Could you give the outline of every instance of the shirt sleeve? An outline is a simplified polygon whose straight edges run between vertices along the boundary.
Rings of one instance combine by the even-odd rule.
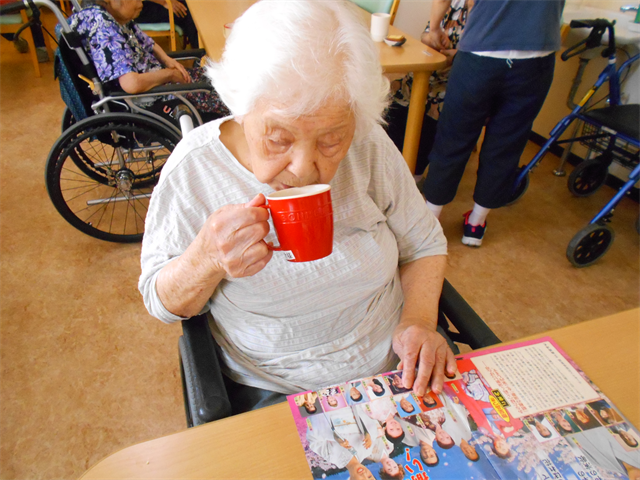
[[[382,164],[374,166],[374,199],[387,218],[387,223],[397,240],[400,266],[423,257],[447,254],[447,241],[438,220],[428,208],[425,201],[417,187],[403,157],[388,136],[382,132],[384,136],[379,143]]]
[[[143,49],[147,51],[148,53],[152,53],[155,45],[155,41],[141,30],[138,25],[134,23],[131,27],[139,42]]]

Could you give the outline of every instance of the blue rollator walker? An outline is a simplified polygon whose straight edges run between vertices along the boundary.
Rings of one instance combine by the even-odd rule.
[[[161,85],[143,93],[129,94],[110,84],[101,82],[80,37],[72,28],[58,7],[50,0],[24,0],[0,6],[0,15],[15,13],[29,7],[33,14],[32,21],[39,25],[40,7],[46,7],[53,12],[59,23],[55,67],[56,75],[59,79],[62,97],[67,107],[62,116],[62,134],[53,145],[46,162],[45,181],[49,196],[56,209],[69,224],[86,234],[98,239],[115,242],[140,242],[143,236],[146,214],[151,196],[166,162],[176,145],[189,130],[204,123],[202,116],[185,95],[192,93],[210,93],[214,90],[209,82]],[[199,62],[206,52],[202,49],[167,53],[173,59]],[[78,0],[71,0],[75,11],[82,9]]]
[[[640,104],[622,105],[620,94],[620,76],[640,57],[638,53],[617,68],[614,22],[603,19],[590,20],[575,20],[570,22],[570,28],[592,28],[588,38],[564,51],[561,56],[563,62],[569,58],[600,46],[603,34],[608,30],[609,44],[602,52],[601,56],[608,59],[608,64],[600,74],[596,82],[578,104],[573,104],[572,99],[585,67],[589,60],[581,56],[581,63],[569,100],[573,108],[572,112],[561,120],[550,133],[550,137],[537,154],[527,165],[519,168],[510,203],[517,201],[525,192],[529,183],[529,171],[538,164],[552,145],[569,144],[562,159],[564,164],[573,143],[578,141],[600,154],[595,158],[588,158],[577,166],[568,178],[568,188],[575,196],[587,196],[593,194],[605,183],[609,167],[614,160],[630,170],[629,179],[617,193],[591,221],[588,225],[577,233],[569,243],[566,253],[568,260],[577,268],[591,265],[606,253],[613,242],[615,232],[609,225],[615,207],[638,181],[640,177],[639,153],[640,149]],[[589,101],[595,93],[606,82],[610,83],[608,105],[603,108],[589,108]],[[558,140],[573,121],[577,121],[570,139]],[[581,121],[583,125],[582,136],[576,136]],[[565,173],[561,169],[555,173],[560,176]],[[636,229],[640,232],[639,225],[636,221]]]

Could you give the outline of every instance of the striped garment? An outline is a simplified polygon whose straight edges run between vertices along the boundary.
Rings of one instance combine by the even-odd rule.
[[[314,262],[290,263],[277,251],[264,269],[254,276],[236,279],[228,277],[221,282],[206,306],[215,319],[210,322],[215,339],[222,349],[228,376],[239,383],[283,393],[294,393],[395,369],[397,358],[391,349],[392,333],[400,318],[403,299],[398,266],[426,256],[446,254],[446,241],[439,223],[427,208],[401,155],[381,127],[377,126],[360,141],[354,141],[331,183],[334,215],[334,250],[330,256]],[[145,304],[152,315],[167,323],[183,319],[165,310],[154,287],[160,270],[185,250],[195,238],[208,216],[224,205],[246,203],[258,193],[271,194],[271,187],[261,183],[237,161],[219,139],[219,127],[227,118],[211,122],[193,131],[179,144],[168,161],[153,195],[147,216],[141,259],[142,269],[139,285]],[[272,228],[265,240],[278,243]]]

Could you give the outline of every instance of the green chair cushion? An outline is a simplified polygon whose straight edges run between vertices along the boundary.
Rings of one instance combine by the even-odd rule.
[[[145,31],[170,31],[170,23],[142,23],[138,24],[139,28]],[[178,35],[183,36],[183,31],[181,27],[175,24],[175,30]]]
[[[370,13],[390,13],[391,8],[393,4],[393,0],[351,0],[351,1]]]
[[[22,18],[20,14],[14,14],[10,15],[4,15],[0,16],[0,24],[3,25],[9,25],[22,24],[23,22]]]

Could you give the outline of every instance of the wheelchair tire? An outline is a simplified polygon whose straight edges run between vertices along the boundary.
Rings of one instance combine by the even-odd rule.
[[[566,253],[567,258],[571,264],[578,268],[582,268],[591,265],[604,255],[609,249],[612,244],[615,237],[614,230],[607,225],[595,224],[589,224],[575,235],[568,245]]]
[[[141,241],[144,231],[144,223],[151,193],[158,181],[161,170],[169,156],[181,138],[179,134],[156,120],[139,115],[123,113],[110,113],[90,117],[71,126],[54,144],[47,160],[45,178],[48,193],[55,207],[65,220],[84,233],[102,240],[125,243]]]
[[[574,195],[580,197],[586,197],[591,195],[601,188],[604,184],[606,180],[608,172],[608,166],[610,162],[606,161],[600,156],[593,159],[585,161],[576,166],[570,175],[567,182],[569,191]]]
[[[504,206],[509,206],[515,203],[524,195],[527,190],[530,182],[529,171],[524,178],[520,182],[512,194],[509,200]],[[520,166],[516,172],[516,179],[521,173],[526,166]]]

